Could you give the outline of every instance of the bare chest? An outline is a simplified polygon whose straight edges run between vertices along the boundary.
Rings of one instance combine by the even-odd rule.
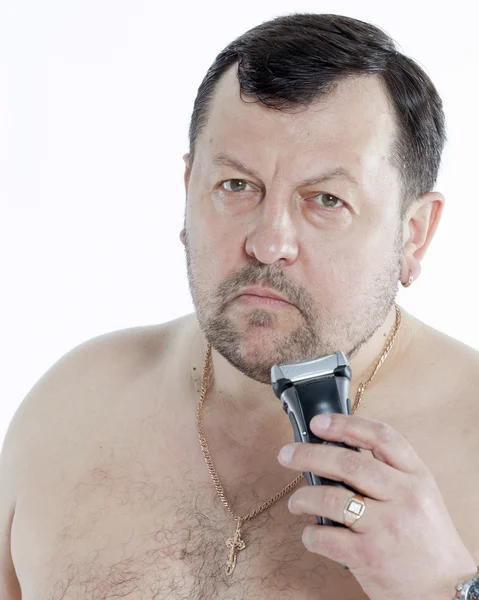
[[[244,550],[238,552],[236,568],[231,576],[225,570],[230,550],[226,541],[234,535],[234,523],[219,501],[206,472],[199,445],[185,445],[182,439],[195,439],[194,421],[178,435],[168,420],[154,431],[126,418],[114,431],[105,424],[105,436],[88,436],[85,428],[62,439],[57,451],[42,462],[18,501],[12,532],[12,553],[25,600],[163,600],[204,599],[215,600],[252,599],[271,600],[331,600],[339,598],[362,600],[366,597],[352,575],[338,564],[307,551],[302,544],[301,535],[305,525],[314,522],[311,517],[299,517],[288,512],[285,497],[243,527]],[[468,454],[467,435],[472,435],[475,426],[452,414],[398,425],[436,477],[449,510],[462,538],[479,560],[479,528],[471,518],[478,493],[477,460]],[[241,503],[231,499],[242,515]]]
[[[231,575],[226,575],[226,566],[232,550],[227,544],[235,532],[234,523],[216,498],[212,485],[197,484],[195,473],[184,471],[158,480],[138,464],[98,466],[78,479],[74,488],[52,488],[51,494],[23,500],[19,507],[14,532],[14,558],[26,600],[97,600],[127,598],[131,600],[192,599],[230,600],[244,598],[279,599],[283,600],[309,598],[329,600],[339,596],[359,600],[365,597],[351,574],[335,563],[309,553],[301,543],[301,531],[312,519],[294,517],[287,511],[285,499],[243,525],[242,537],[246,547],[238,551],[235,569]]]

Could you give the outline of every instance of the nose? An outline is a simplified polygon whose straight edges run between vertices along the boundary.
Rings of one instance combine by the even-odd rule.
[[[253,215],[246,238],[245,249],[248,255],[253,257],[264,264],[273,264],[281,259],[287,265],[292,264],[297,258],[299,249],[298,238],[290,211],[285,204],[277,199],[265,196],[257,212]]]

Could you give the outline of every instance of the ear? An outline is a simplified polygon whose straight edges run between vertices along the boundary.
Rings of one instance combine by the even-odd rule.
[[[186,153],[183,158],[185,165],[184,181],[185,189],[185,193],[187,196],[188,190],[189,182],[191,171],[189,164],[190,154]],[[187,229],[183,228],[180,233],[179,237],[182,244],[185,245],[185,240],[186,230]],[[184,220],[186,223],[186,215]]]
[[[403,236],[403,257],[401,271],[401,280],[407,282],[410,271],[416,281],[419,276],[421,271],[421,262],[434,236],[440,221],[444,207],[445,199],[443,195],[438,192],[429,192],[419,197],[411,206],[404,223]]]
[[[191,170],[189,164],[190,154],[186,153],[183,157],[185,164],[184,182],[185,188],[185,192],[187,195]]]

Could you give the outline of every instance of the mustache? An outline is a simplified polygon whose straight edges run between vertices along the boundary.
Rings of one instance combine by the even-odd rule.
[[[216,295],[219,300],[220,308],[224,309],[233,299],[237,297],[240,290],[245,287],[259,285],[268,287],[282,296],[295,306],[307,321],[311,321],[311,316],[315,311],[315,306],[306,289],[301,283],[292,281],[286,277],[281,267],[277,264],[267,266],[254,259],[238,271],[232,273],[218,286]],[[185,231],[185,237],[184,241],[187,263],[188,267],[191,262],[191,254],[187,231]]]
[[[308,303],[306,299],[307,295],[304,287],[299,284],[293,282],[285,276],[281,268],[277,266],[265,266],[260,263],[251,262],[243,268],[227,277],[218,287],[218,294],[226,304],[234,299],[238,294],[242,288],[256,285],[267,286],[285,298],[294,305],[302,312],[307,308]]]

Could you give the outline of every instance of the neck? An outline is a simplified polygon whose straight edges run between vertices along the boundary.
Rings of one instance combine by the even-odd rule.
[[[245,440],[244,434],[246,430],[253,437],[256,431],[284,431],[289,438],[291,433],[291,426],[271,386],[253,380],[240,372],[212,347],[211,360],[211,369],[213,373],[205,399],[204,410],[217,423],[222,423],[225,429],[231,432],[231,436]],[[350,388],[351,405],[353,405],[359,386],[369,380],[379,359],[384,351],[396,324],[396,312],[394,304],[386,320],[350,362],[352,377]],[[402,324],[387,358],[364,393],[365,398],[378,384],[386,381],[392,372],[396,370],[417,332],[417,321],[402,309]],[[202,383],[203,366],[207,347],[207,342],[197,324],[197,333],[192,348],[191,373],[198,399]]]

